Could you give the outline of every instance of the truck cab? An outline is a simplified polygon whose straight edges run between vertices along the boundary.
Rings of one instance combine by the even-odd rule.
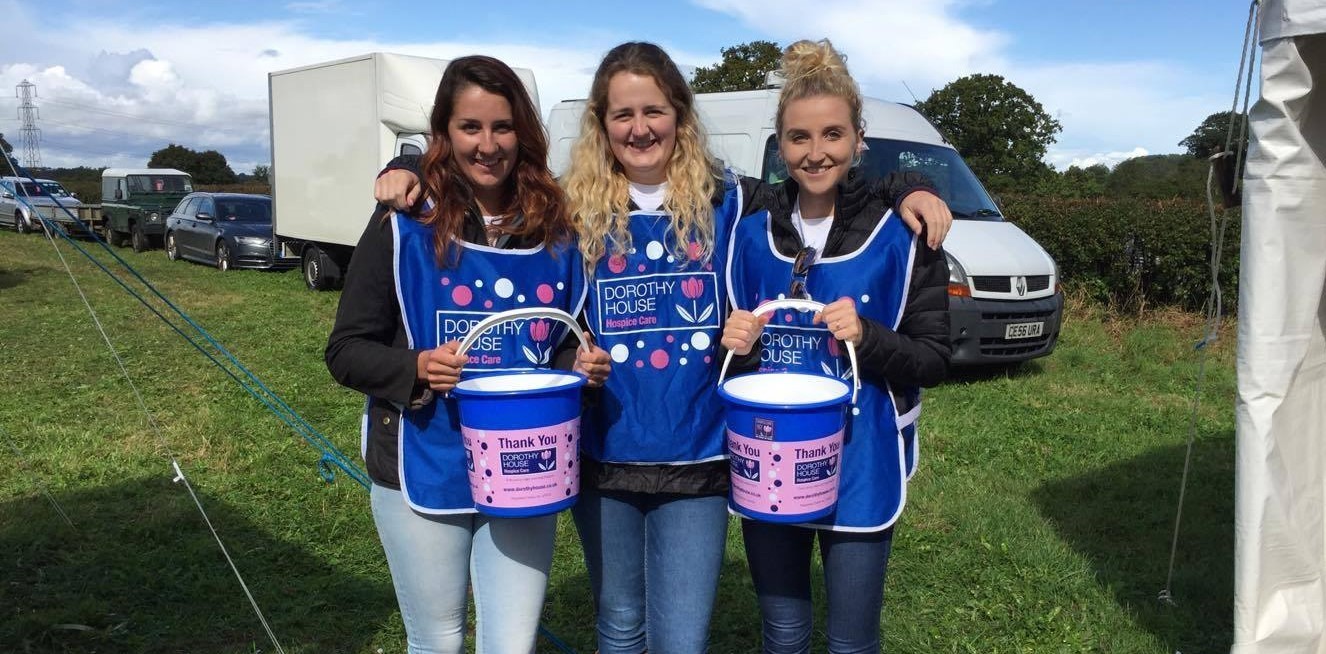
[[[956,218],[944,246],[951,272],[948,286],[954,365],[1013,363],[1051,354],[1056,344],[1062,318],[1063,301],[1057,267],[1050,255],[1023,231],[1005,219],[1002,211],[961,157],[925,117],[910,106],[865,97],[863,109],[866,152],[860,165],[881,176],[896,171],[916,171],[928,176]],[[774,125],[779,91],[778,87],[751,91],[696,94],[697,107],[713,154],[737,172],[776,184],[788,176],[779,154]],[[560,102],[549,114],[550,164],[558,176],[566,170],[585,106],[584,99]]]
[[[184,196],[194,191],[189,173],[173,169],[121,169],[109,168],[102,172],[102,214],[104,238],[112,245],[119,246],[129,243],[136,252],[143,252],[160,243],[164,233],[166,219]]]

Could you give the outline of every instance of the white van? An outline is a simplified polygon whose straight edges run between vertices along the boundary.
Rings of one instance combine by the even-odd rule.
[[[913,170],[929,176],[957,219],[945,243],[950,269],[949,292],[955,365],[1015,362],[1048,355],[1055,347],[1061,324],[1063,302],[1057,266],[1045,250],[1016,226],[1004,220],[1001,210],[962,159],[925,117],[909,106],[868,98],[864,102],[867,153],[862,165],[879,174]],[[778,155],[774,128],[779,88],[697,95],[697,106],[708,132],[711,151],[737,172],[776,183],[788,175]],[[573,99],[556,104],[548,117],[551,147],[550,164],[556,175],[565,172],[586,101]]]

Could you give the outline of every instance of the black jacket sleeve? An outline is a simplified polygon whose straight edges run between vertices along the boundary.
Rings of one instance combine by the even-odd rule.
[[[903,315],[897,331],[872,320],[862,319],[862,340],[857,352],[863,376],[870,379],[911,386],[927,387],[936,385],[947,376],[951,356],[950,325],[947,290],[948,272],[947,262],[942,249],[932,250],[924,244],[924,233],[917,238],[917,249]]]
[[[379,173],[379,177],[384,174],[392,170],[405,170],[413,173],[417,176],[421,168],[421,155],[399,155],[390,161],[383,170]]]
[[[393,241],[390,223],[382,219],[385,209],[380,207],[374,213],[352,256],[338,308],[335,322],[324,353],[326,364],[333,377],[341,384],[369,395],[404,405],[426,401],[427,387],[416,380],[418,350],[408,349],[397,303],[393,266]]]

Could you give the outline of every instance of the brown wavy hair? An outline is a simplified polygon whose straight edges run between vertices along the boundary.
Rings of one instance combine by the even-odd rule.
[[[514,130],[518,144],[514,168],[506,181],[506,201],[495,227],[503,233],[526,240],[542,241],[546,245],[566,241],[571,233],[566,197],[547,167],[548,141],[537,112],[523,84],[511,68],[499,60],[488,56],[476,55],[454,59],[446,68],[438,87],[430,120],[431,138],[428,150],[421,159],[421,181],[425,197],[433,201],[432,207],[423,210],[419,217],[420,222],[433,228],[436,255],[439,266],[457,263],[461,249],[456,242],[462,238],[466,213],[478,210],[471,184],[456,164],[448,131],[456,97],[472,85],[505,98],[511,106]]]

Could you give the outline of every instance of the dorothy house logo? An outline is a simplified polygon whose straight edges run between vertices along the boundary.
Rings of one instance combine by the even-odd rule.
[[[509,320],[493,326],[477,338],[474,344],[468,351],[468,365],[479,366],[486,370],[516,370],[547,366],[555,349],[557,328],[553,321],[543,319]],[[487,312],[438,310],[436,314],[438,342],[435,346],[454,340],[464,340],[478,323],[493,314]]]

